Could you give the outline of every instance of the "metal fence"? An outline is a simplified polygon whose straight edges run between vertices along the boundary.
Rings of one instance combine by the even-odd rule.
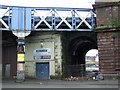
[[[76,77],[80,77],[85,76],[86,71],[85,70],[85,64],[80,64],[78,65],[66,65],[65,68],[65,76],[68,77],[72,77],[70,76]]]

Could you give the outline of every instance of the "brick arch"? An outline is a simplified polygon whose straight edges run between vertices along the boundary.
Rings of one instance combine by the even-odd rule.
[[[89,37],[85,36],[82,36],[75,38],[72,40],[71,41],[69,45],[69,49],[71,56],[72,59],[71,64],[75,65],[78,64],[85,64],[85,56],[88,51],[92,49],[97,49],[97,41],[95,41]]]
[[[69,65],[70,67],[71,65],[71,69],[70,72],[72,76],[79,76],[82,71],[83,75],[85,75],[85,56],[88,51],[92,49],[97,49],[97,41],[95,41],[91,38],[87,36],[79,36],[79,37],[72,39],[70,43],[69,44],[69,54],[70,58],[71,58],[69,62],[70,62]],[[80,69],[83,68],[82,70]],[[80,70],[75,70],[78,69]]]

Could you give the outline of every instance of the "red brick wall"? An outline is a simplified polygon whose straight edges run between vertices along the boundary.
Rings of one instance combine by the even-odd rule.
[[[108,26],[119,24],[120,25],[118,22],[120,22],[120,3],[98,3],[94,6],[96,9],[97,20],[96,18],[97,22],[97,27],[105,26],[109,27]]]
[[[100,73],[103,74],[116,74],[119,73],[115,70],[119,68],[120,68],[120,2],[116,2],[118,3],[98,3],[95,5],[93,6],[96,8],[97,22],[97,27],[95,31],[97,32],[98,47],[100,63]]]
[[[100,66],[100,73],[103,74],[114,74],[118,73],[116,71],[117,68],[119,68],[120,62],[119,64],[120,58],[120,31],[116,32],[99,32],[97,36],[98,40],[98,48],[99,52]]]

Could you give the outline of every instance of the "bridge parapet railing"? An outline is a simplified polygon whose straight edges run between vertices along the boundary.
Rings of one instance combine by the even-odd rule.
[[[49,7],[26,7],[8,6],[0,6],[0,29],[3,30],[53,30],[64,31],[62,30],[71,31],[90,31],[94,28],[96,24],[95,23],[95,19],[96,15],[93,9],[85,8],[73,8]]]

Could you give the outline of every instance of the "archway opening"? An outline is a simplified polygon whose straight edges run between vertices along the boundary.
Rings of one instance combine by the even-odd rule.
[[[70,70],[67,72],[72,76],[76,76],[74,77],[79,76],[86,76],[86,59],[85,61],[86,57],[86,53],[90,50],[93,49],[97,49],[97,41],[94,41],[93,39],[86,36],[82,36],[84,37],[80,37],[73,39],[69,45],[69,57],[70,55],[69,60],[69,68],[67,65],[68,68],[66,69]]]
[[[85,56],[85,69],[88,74],[94,72],[94,71],[97,72],[99,71],[99,59],[98,50],[96,49],[92,49],[88,51]]]

